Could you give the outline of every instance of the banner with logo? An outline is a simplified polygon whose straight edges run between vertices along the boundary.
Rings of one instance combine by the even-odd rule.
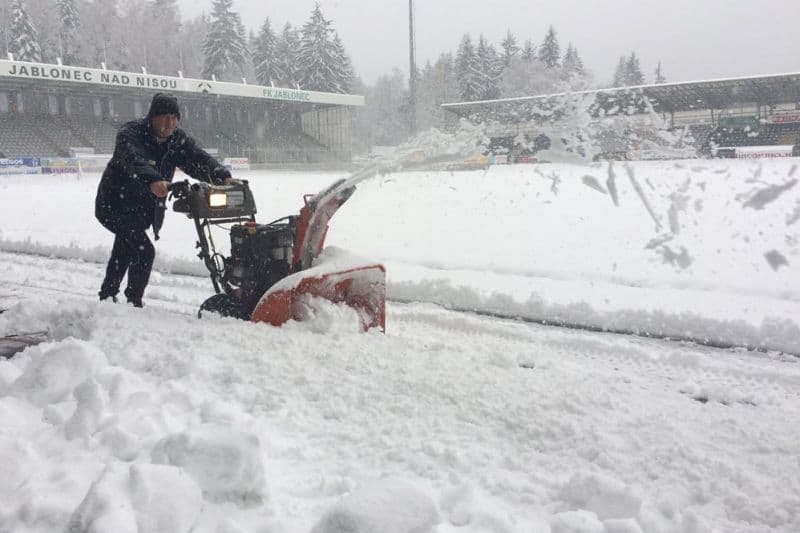
[[[41,164],[39,158],[22,157],[20,158],[0,158],[0,167],[7,167],[11,166],[20,167],[26,166],[27,167],[37,167]]]
[[[22,157],[20,158],[0,158],[0,175],[38,174],[41,173],[41,163],[40,158]]]
[[[776,124],[781,123],[789,123],[800,122],[800,113],[795,113],[791,114],[787,114],[775,115],[771,118],[771,122]]]
[[[78,158],[42,158],[42,174],[49,174],[78,173],[79,171]]]

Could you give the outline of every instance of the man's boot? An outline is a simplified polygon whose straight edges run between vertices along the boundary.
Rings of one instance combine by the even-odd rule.
[[[104,301],[110,298],[112,298],[111,299],[113,303],[117,303],[118,301],[116,294],[105,293],[105,292],[101,290],[98,294],[99,298],[100,301]]]

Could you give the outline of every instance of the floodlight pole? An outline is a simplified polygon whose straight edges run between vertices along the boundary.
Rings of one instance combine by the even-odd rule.
[[[410,132],[412,135],[416,134],[416,84],[417,80],[416,77],[417,71],[415,57],[415,42],[414,19],[413,0],[409,0],[409,67],[410,71],[409,80],[409,120]]]

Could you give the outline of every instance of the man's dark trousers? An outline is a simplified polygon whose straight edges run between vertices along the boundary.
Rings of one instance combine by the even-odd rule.
[[[108,263],[105,277],[101,289],[101,298],[116,295],[127,270],[128,276],[128,284],[124,294],[128,300],[135,303],[141,304],[144,291],[148,283],[155,254],[154,247],[144,230],[122,230],[115,232],[115,238],[111,256]]]

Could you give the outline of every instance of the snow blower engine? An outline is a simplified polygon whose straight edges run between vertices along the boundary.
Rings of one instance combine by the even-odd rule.
[[[320,298],[336,304],[344,304],[357,311],[364,329],[375,327],[385,330],[385,268],[379,264],[366,264],[362,261],[339,257],[335,261],[315,263],[322,250],[331,215],[354,193],[355,187],[342,187],[345,180],[340,180],[318,194],[304,196],[305,204],[298,215],[291,215],[261,225],[255,221],[256,207],[248,182],[243,180],[226,185],[212,185],[205,183],[176,182],[170,185],[174,211],[185,214],[194,221],[198,237],[198,255],[207,267],[216,294],[203,302],[198,313],[214,312],[224,316],[279,325],[291,319],[304,320],[314,315],[315,300]],[[229,225],[230,257],[217,252],[212,235],[212,227]]]

